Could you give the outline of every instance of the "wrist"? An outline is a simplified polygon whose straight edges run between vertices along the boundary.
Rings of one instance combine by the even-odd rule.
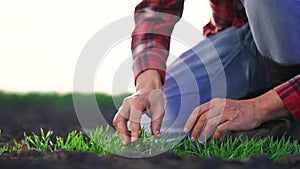
[[[265,122],[289,116],[290,113],[289,113],[281,99],[278,95],[274,90],[271,90],[266,93],[254,99],[257,110],[256,112],[258,116],[262,123]]]
[[[162,84],[160,75],[157,70],[150,69],[143,72],[137,77],[136,84],[136,90],[138,91],[142,89],[162,89]]]

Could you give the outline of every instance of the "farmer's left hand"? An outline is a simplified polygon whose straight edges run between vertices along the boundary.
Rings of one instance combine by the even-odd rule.
[[[205,141],[212,135],[216,138],[220,138],[224,132],[231,131],[241,131],[250,130],[258,127],[261,123],[279,118],[288,116],[289,114],[280,98],[274,90],[271,90],[263,95],[254,99],[244,100],[218,99],[213,99],[213,100],[195,108],[185,125],[184,130],[186,133],[193,129],[192,136],[192,141],[196,141],[202,131]]]

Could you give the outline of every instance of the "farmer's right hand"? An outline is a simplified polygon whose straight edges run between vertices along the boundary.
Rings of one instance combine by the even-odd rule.
[[[138,76],[136,83],[136,91],[133,95],[128,97],[124,99],[122,104],[114,118],[113,123],[116,129],[120,135],[122,140],[123,145],[127,145],[131,142],[136,142],[138,139],[140,128],[140,121],[143,113],[146,112],[147,116],[151,118],[151,131],[154,136],[159,137],[161,125],[164,114],[164,104],[162,92],[162,85],[160,75],[156,70],[146,70]],[[131,135],[130,137],[127,125],[128,120],[130,123]]]

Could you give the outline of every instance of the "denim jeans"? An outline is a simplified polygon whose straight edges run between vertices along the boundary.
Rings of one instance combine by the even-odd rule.
[[[194,108],[216,97],[238,99],[252,97],[269,89],[271,80],[268,80],[268,74],[270,67],[278,71],[277,67],[297,65],[295,69],[296,74],[299,73],[300,67],[296,64],[300,64],[300,36],[297,35],[300,33],[300,0],[242,0],[250,23],[238,28],[232,27],[227,29],[202,41],[197,45],[184,53],[167,68],[167,77],[163,88],[166,106],[165,111],[165,116],[163,121],[162,130],[167,129],[170,134],[178,134],[182,133],[184,125]],[[286,71],[289,76],[289,68]],[[291,74],[288,78],[292,78]]]

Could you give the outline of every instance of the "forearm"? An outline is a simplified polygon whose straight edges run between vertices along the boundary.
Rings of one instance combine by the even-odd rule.
[[[293,116],[295,120],[300,118],[300,77],[299,75],[284,83],[272,90],[254,99],[256,103],[258,111],[258,114],[263,122],[276,119],[282,117]]]
[[[143,72],[137,77],[136,84],[136,89],[137,91],[141,90],[150,89],[160,89],[162,88],[162,84],[160,75],[156,70],[152,70],[150,69]]]
[[[258,117],[261,121],[261,123],[273,120],[284,117],[288,117],[290,114],[288,110],[286,108],[283,102],[275,90],[271,90],[266,93],[254,99],[256,104],[255,104],[257,109],[256,114],[257,112]]]

